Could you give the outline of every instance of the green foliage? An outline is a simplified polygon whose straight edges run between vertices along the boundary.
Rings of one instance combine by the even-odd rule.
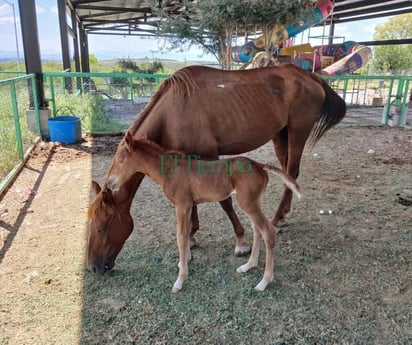
[[[139,65],[137,65],[137,63],[130,59],[120,59],[117,64],[118,69],[123,73],[135,73],[154,74],[158,72],[163,72],[164,69],[162,63],[158,61],[154,61],[150,63],[146,63]]]
[[[49,61],[45,63],[43,63],[42,68],[43,72],[54,72],[61,71],[63,70],[63,66],[62,62],[54,61]]]
[[[222,61],[231,43],[231,37],[236,30],[254,33],[257,27],[262,29],[274,24],[296,24],[298,20],[305,19],[309,16],[308,7],[313,5],[313,1],[287,0],[245,0],[241,1],[235,0],[203,0],[199,2],[194,2],[186,0],[182,1],[183,10],[171,13],[167,5],[159,7],[158,0],[147,0],[154,13],[163,19],[159,26],[159,35],[167,35],[170,46],[166,49],[175,49],[182,46],[188,47],[192,45],[200,46],[203,50],[212,54]]]
[[[380,72],[392,72],[410,69],[412,68],[412,45],[393,45],[389,46],[375,46],[372,63],[374,68]],[[375,30],[374,40],[386,40],[403,39],[412,37],[412,14],[403,14],[390,19],[385,23],[377,26]]]
[[[120,59],[114,68],[122,73],[133,73],[154,74],[158,72],[163,72],[164,70],[162,63],[158,61],[143,63],[139,65],[134,61],[130,59]],[[120,91],[125,94],[124,98],[127,98],[126,93],[127,95],[128,90],[124,88],[129,87],[130,83],[130,78],[126,77],[110,77],[110,83],[124,90]],[[145,82],[151,83],[155,83],[155,78],[143,78]]]
[[[18,65],[17,60],[11,60],[9,61],[8,61],[0,63],[0,71],[18,71]]]
[[[108,132],[114,132],[126,129],[128,125],[113,121],[110,118],[110,113],[105,106],[103,98],[97,94],[84,94],[80,95],[74,94],[60,94],[56,96],[56,104],[58,115],[75,115],[81,117],[82,131],[87,133]]]
[[[92,68],[92,66],[99,66],[100,64],[99,60],[97,58],[94,54],[89,54],[89,60],[90,68]]]

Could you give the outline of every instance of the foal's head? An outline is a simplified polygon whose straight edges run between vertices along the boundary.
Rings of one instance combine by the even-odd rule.
[[[89,228],[88,239],[87,266],[93,271],[97,273],[102,273],[112,269],[116,258],[133,229],[133,221],[128,208],[122,206],[120,202],[116,198],[120,200],[126,200],[130,196],[122,195],[124,193],[130,193],[130,188],[124,188],[118,192],[116,196],[105,185],[102,189],[94,180],[92,186],[93,190],[97,195],[95,199],[90,205],[88,211]]]
[[[107,179],[107,186],[113,191],[118,191],[120,187],[124,185],[137,171],[137,167],[141,165],[140,162],[141,158],[137,151],[138,148],[137,145],[140,141],[135,141],[132,136],[132,134],[128,131],[119,145],[115,154],[113,158],[112,164],[109,171]]]

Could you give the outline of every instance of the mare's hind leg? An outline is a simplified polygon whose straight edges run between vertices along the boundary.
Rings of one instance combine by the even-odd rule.
[[[244,235],[244,229],[237,216],[233,208],[232,200],[233,199],[229,198],[220,202],[221,206],[227,214],[232,224],[236,237],[236,242],[235,253],[234,251],[235,256],[244,256],[250,253],[251,249],[249,243],[245,240]],[[199,228],[199,222],[197,210],[197,206],[195,204],[192,209],[191,221],[192,225],[190,235],[190,246],[192,247],[196,245],[195,235]]]
[[[273,140],[276,153],[278,158],[281,163],[284,170],[292,177],[296,179],[299,175],[300,162],[306,141],[310,133],[310,129],[299,131],[295,129],[293,132],[290,128],[284,128]],[[279,222],[284,220],[285,216],[291,210],[292,192],[289,188],[285,187],[285,189],[279,206],[272,220],[272,224],[277,227]]]
[[[287,170],[288,156],[288,128],[284,127],[275,137],[272,141],[273,141],[275,152],[278,159],[282,167],[285,172]],[[285,194],[288,189],[286,189],[283,196],[280,204],[272,220],[272,225],[278,226],[278,223],[284,220],[286,213],[291,210],[286,210],[284,202]]]
[[[195,246],[197,242],[195,238],[195,235],[196,233],[199,229],[199,221],[198,216],[197,207],[195,204],[192,208],[191,219],[191,223],[192,225],[190,235],[190,245],[191,247]]]
[[[245,240],[244,235],[244,229],[237,216],[233,208],[232,198],[230,197],[220,202],[220,204],[223,209],[227,214],[232,224],[236,237],[236,242],[235,253],[234,251],[235,256],[244,256],[250,253],[251,249],[249,243]]]

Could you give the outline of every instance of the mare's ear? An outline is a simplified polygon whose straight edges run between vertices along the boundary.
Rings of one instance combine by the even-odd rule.
[[[95,181],[93,179],[92,184],[92,190],[95,194],[96,195],[100,193],[101,189],[100,185]]]

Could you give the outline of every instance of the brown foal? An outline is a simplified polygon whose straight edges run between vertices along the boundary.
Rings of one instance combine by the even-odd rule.
[[[137,172],[143,173],[162,186],[164,193],[173,203],[176,209],[177,231],[177,240],[179,252],[179,275],[171,290],[176,293],[182,289],[183,283],[188,274],[188,263],[191,258],[190,243],[191,217],[192,207],[200,203],[220,201],[229,197],[232,193],[236,193],[238,205],[248,216],[252,224],[254,237],[251,254],[248,262],[238,268],[237,272],[246,272],[257,265],[258,261],[261,237],[264,241],[266,250],[265,272],[263,278],[254,289],[262,292],[272,280],[274,263],[273,253],[276,233],[275,228],[262,212],[261,201],[269,179],[266,170],[270,171],[280,176],[283,182],[300,198],[299,187],[294,179],[278,168],[273,166],[262,164],[244,157],[237,157],[229,159],[213,161],[200,160],[197,155],[187,155],[178,151],[167,151],[155,143],[147,140],[134,139],[131,133],[127,132],[114,157],[114,163],[109,172],[107,180],[107,188],[113,191],[117,190]]]

